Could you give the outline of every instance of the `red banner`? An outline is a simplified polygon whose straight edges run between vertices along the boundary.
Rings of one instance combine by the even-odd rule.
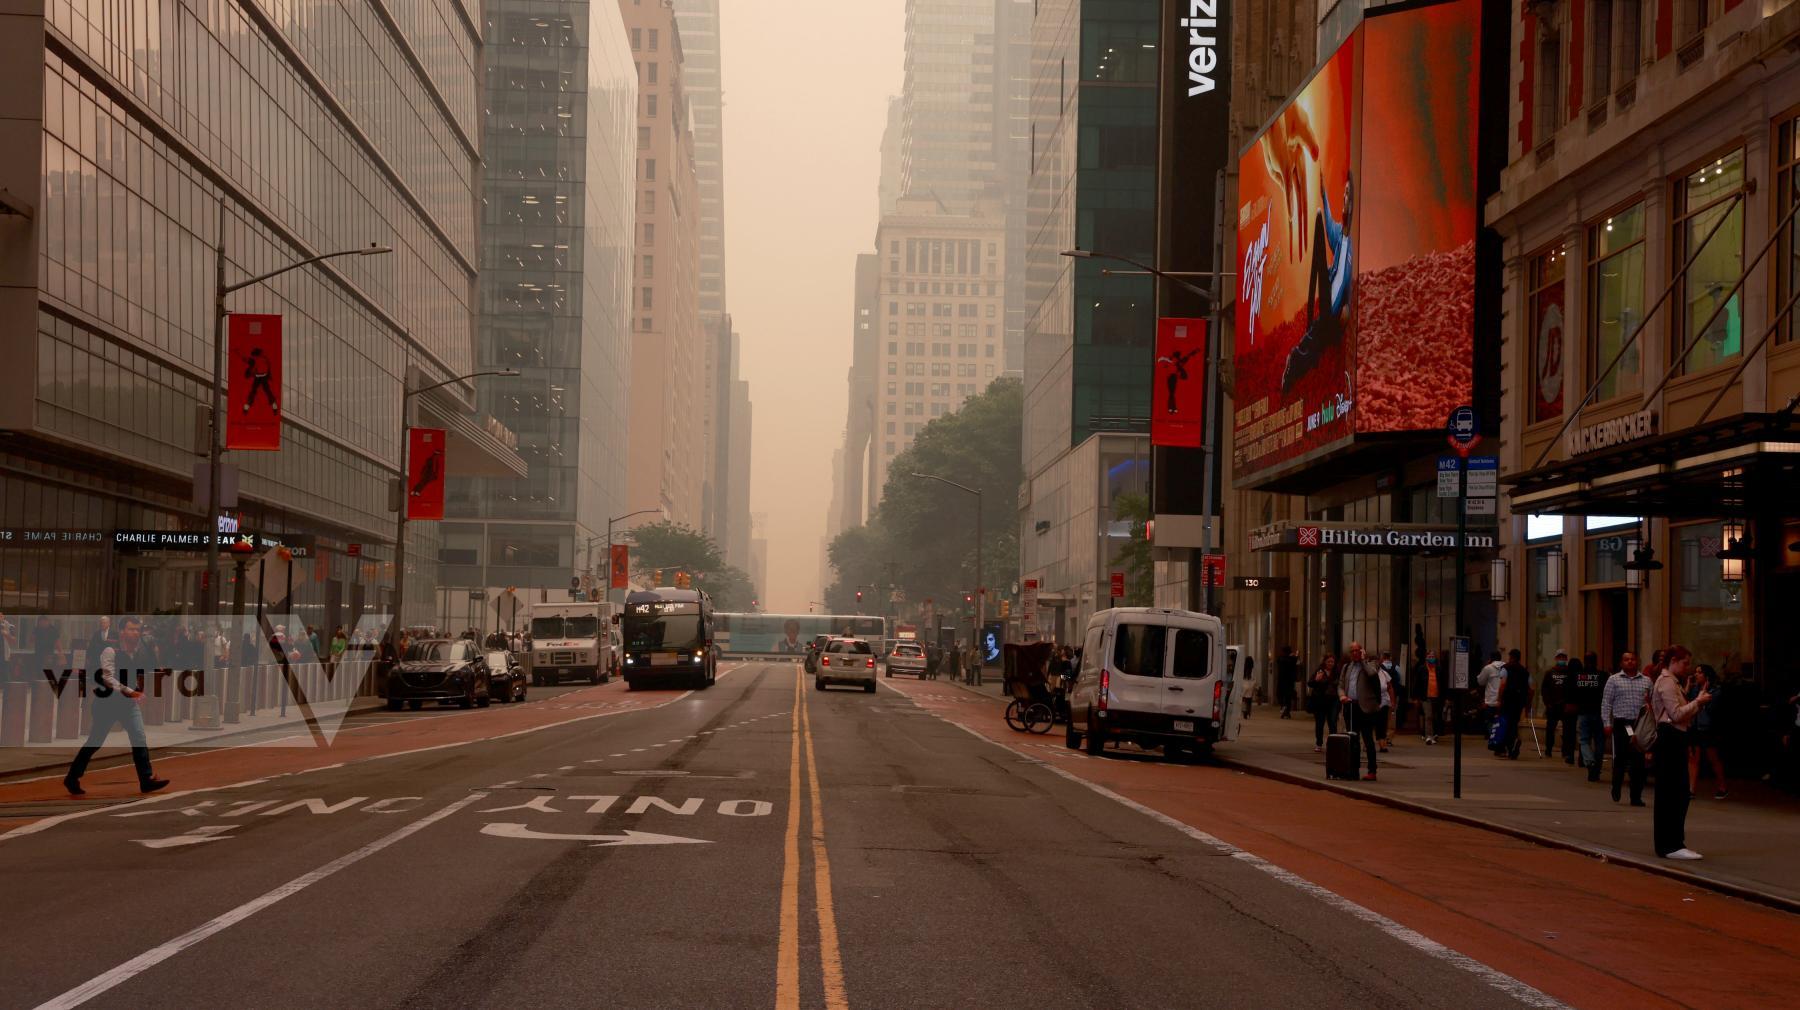
[[[282,349],[282,317],[278,315],[252,314],[231,314],[228,318],[228,365],[225,447],[232,450],[276,451],[280,448],[280,425]]]
[[[1110,578],[1110,596],[1114,599],[1122,599],[1125,595],[1125,573],[1121,572],[1112,572]]]
[[[412,428],[410,432],[408,455],[406,494],[407,517],[411,520],[441,520],[444,516],[445,486],[445,430],[430,428]]]
[[[1204,584],[1216,588],[1223,588],[1226,583],[1226,554],[1205,554],[1203,560]]]
[[[1200,448],[1203,440],[1206,325],[1202,318],[1160,318],[1157,325],[1155,375],[1151,421],[1152,442],[1157,446]]]
[[[610,546],[610,561],[609,565],[610,579],[610,587],[614,589],[627,589],[629,584],[629,545],[621,544],[615,544]]]

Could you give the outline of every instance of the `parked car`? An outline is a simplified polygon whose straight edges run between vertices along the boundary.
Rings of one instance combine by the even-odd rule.
[[[413,710],[421,709],[425,701],[455,702],[464,708],[488,705],[492,696],[488,667],[477,644],[469,639],[432,638],[411,642],[387,681],[387,709],[396,712],[404,701]]]
[[[503,704],[526,699],[528,675],[515,654],[508,650],[488,650],[484,658],[488,671],[490,696]]]
[[[900,641],[895,644],[886,661],[886,676],[891,677],[898,672],[911,674],[920,679],[925,679],[927,672],[926,652],[923,646],[915,641]]]
[[[822,691],[830,684],[861,686],[866,693],[874,693],[876,689],[875,657],[873,649],[867,641],[853,638],[829,638],[824,648],[817,653],[818,667],[815,676],[815,687]]]
[[[1145,608],[1113,608],[1093,616],[1086,629],[1081,662],[1070,697],[1066,744],[1072,749],[1085,745],[1088,754],[1098,756],[1107,742],[1131,742],[1146,748],[1161,747],[1167,757],[1208,750],[1217,742],[1235,739],[1242,720],[1241,696],[1246,686],[1224,644],[1222,623],[1217,617],[1186,611]]]

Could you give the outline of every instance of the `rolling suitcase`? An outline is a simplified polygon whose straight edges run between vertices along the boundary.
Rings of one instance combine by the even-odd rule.
[[[1349,734],[1332,734],[1327,737],[1325,749],[1326,765],[1327,779],[1357,780],[1360,761],[1360,742],[1357,736]]]

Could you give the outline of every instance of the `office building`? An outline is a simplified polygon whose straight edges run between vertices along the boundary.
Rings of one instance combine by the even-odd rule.
[[[162,17],[126,18],[127,7],[52,0],[0,13],[0,51],[11,69],[0,102],[0,354],[0,429],[0,608],[9,614],[192,611],[200,602],[204,547],[142,534],[256,532],[292,548],[309,576],[290,596],[295,616],[328,629],[392,609],[394,515],[388,508],[389,481],[399,473],[403,382],[420,389],[478,369],[474,329],[481,138],[480,35],[450,0],[423,0],[394,10],[400,31],[354,32],[335,7],[290,11],[278,28],[243,4],[162,6]],[[230,294],[229,311],[283,316],[281,450],[225,454],[239,474],[236,503],[214,518],[194,464],[207,445],[201,415],[214,375],[214,255],[222,239],[228,284],[312,257],[379,244],[392,253],[329,259]],[[525,474],[524,464],[472,409],[474,385],[454,381],[410,399],[417,423],[445,428],[451,473]],[[437,523],[410,523],[408,604],[423,611],[434,594],[439,542]],[[240,598],[241,582],[220,585],[225,607]]]
[[[520,376],[478,379],[481,403],[515,432],[532,472],[526,480],[452,480],[441,557],[445,567],[438,611],[446,627],[493,627],[493,619],[478,606],[508,587],[566,594],[572,576],[588,577],[605,563],[588,545],[604,538],[608,518],[626,511],[626,454],[620,434],[628,429],[633,251],[637,79],[622,20],[611,1],[548,4],[532,0],[492,0],[486,7],[484,162],[482,261],[476,355],[482,367],[518,369]]]
[[[700,529],[704,522],[704,486],[713,467],[705,432],[707,359],[706,334],[699,308],[701,209],[691,113],[685,85],[683,52],[673,4],[618,0],[640,77],[636,147],[638,170],[635,313],[630,406],[628,498],[634,509],[659,507],[670,521]]]
[[[953,213],[970,213],[983,198],[990,198],[996,167],[993,133],[995,98],[994,0],[907,0],[905,27],[905,76],[902,97],[901,196],[932,196]]]

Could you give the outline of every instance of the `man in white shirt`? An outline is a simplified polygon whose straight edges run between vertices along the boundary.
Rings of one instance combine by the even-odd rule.
[[[83,747],[79,750],[64,779],[65,788],[73,796],[85,794],[79,783],[91,760],[116,724],[126,730],[141,792],[152,793],[166,787],[169,780],[156,778],[152,770],[143,718],[138,706],[147,673],[159,667],[155,653],[144,640],[142,621],[132,616],[120,620],[118,643],[105,648],[101,654],[95,681],[91,728]],[[130,675],[136,672],[138,687],[130,686]]]

